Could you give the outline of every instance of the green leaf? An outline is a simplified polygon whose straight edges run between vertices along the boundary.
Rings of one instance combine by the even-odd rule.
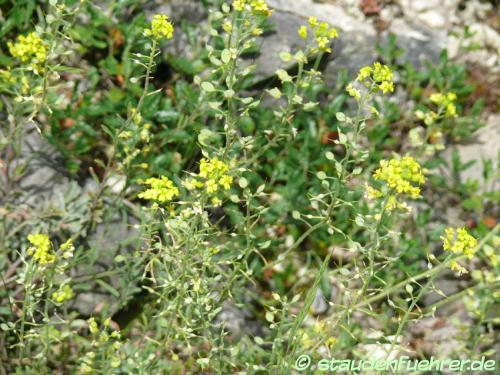
[[[231,53],[228,49],[224,49],[221,54],[221,59],[224,64],[228,64],[230,62],[231,58]]]
[[[118,298],[120,297],[120,293],[113,287],[109,284],[103,281],[104,280],[97,279],[96,282],[98,284],[104,289],[110,293],[114,296]]]
[[[212,83],[206,81],[201,83],[201,88],[205,91],[210,93],[215,91],[215,88]]]

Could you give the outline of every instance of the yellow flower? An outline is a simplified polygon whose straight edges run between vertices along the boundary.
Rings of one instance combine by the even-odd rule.
[[[61,289],[57,291],[52,294],[52,299],[56,301],[57,303],[61,303],[68,300],[72,299],[74,296],[73,290],[71,288],[68,284],[65,284]]]
[[[224,162],[219,160],[216,158],[210,160],[203,158],[200,163],[199,176],[205,178],[215,178],[217,179],[228,171],[228,166]]]
[[[219,181],[220,186],[222,186],[225,190],[229,190],[231,185],[233,181],[233,177],[228,175],[225,175],[221,177]]]
[[[150,186],[150,188],[139,194],[138,197],[143,199],[152,200],[157,202],[162,203],[168,202],[179,195],[179,191],[177,187],[175,187],[172,181],[164,176],[159,177],[161,178],[150,178],[145,181],[145,184]]]
[[[413,183],[420,185],[425,183],[425,178],[422,172],[422,169],[418,162],[413,158],[409,156],[405,156],[401,160],[393,159],[389,161],[381,159],[380,166],[374,173],[374,178],[385,182],[390,189],[401,195],[407,195],[415,199],[420,196],[420,188],[411,184]]]
[[[174,28],[171,22],[169,22],[169,18],[165,15],[157,14],[153,16],[151,23],[151,29],[145,29],[143,33],[147,36],[150,36],[158,42],[164,38],[169,39],[173,39]]]
[[[380,83],[379,87],[381,91],[382,89],[383,94],[387,94],[389,92],[393,92],[394,90],[394,86],[393,82],[385,81],[381,83]]]
[[[445,232],[441,239],[443,242],[443,248],[445,251],[449,251],[453,253],[461,253],[466,255],[470,260],[474,254],[477,250],[477,241],[474,237],[470,235],[464,227],[456,229],[450,227],[445,229]]]
[[[457,117],[457,112],[455,103],[457,98],[457,94],[450,92],[446,94],[434,93],[429,96],[430,101],[445,110],[445,117]]]
[[[233,0],[232,7],[237,11],[243,11],[245,7],[246,3],[246,0]]]
[[[208,179],[205,185],[207,193],[212,194],[216,192],[217,192],[218,188],[217,182],[213,179]]]
[[[347,85],[346,90],[351,97],[355,98],[355,100],[359,101],[361,98],[361,94],[359,90],[354,88],[352,84],[351,83]]]
[[[232,28],[232,24],[231,22],[226,20],[223,24],[222,27],[225,32],[230,33],[232,32],[233,26]]]
[[[371,87],[373,92],[381,91],[385,94],[394,91],[393,73],[389,67],[385,65],[380,64],[379,62],[375,62],[372,66],[366,66],[361,68],[357,76],[356,81],[363,83],[368,87],[372,86]]]
[[[266,0],[251,0],[250,4],[252,11],[253,15],[259,15],[263,16],[268,17],[272,14],[272,12],[268,7],[268,6],[265,1]]]
[[[308,20],[309,27],[314,31],[315,41],[316,41],[317,49],[313,49],[313,53],[318,51],[330,53],[331,51],[330,44],[331,40],[338,37],[338,33],[336,29],[325,22],[319,23],[316,17],[311,16]],[[308,31],[306,26],[300,26],[298,30],[298,34],[302,39],[306,40],[308,35]]]
[[[310,27],[314,29],[315,28],[318,26],[318,19],[316,17],[312,16],[308,18],[308,22]]]
[[[360,70],[356,79],[356,80],[360,81],[364,81],[366,79],[370,77],[373,70],[372,67],[368,66],[367,66],[360,68]]]
[[[53,247],[51,242],[48,236],[44,234],[30,234],[27,238],[29,242],[34,246],[28,248],[28,255],[33,256],[33,259],[43,266],[54,262],[55,258],[55,255],[53,251]]]
[[[375,180],[385,181],[387,187],[384,192],[371,187],[367,185],[365,189],[365,196],[369,199],[377,199],[386,196],[385,207],[389,212],[396,209],[409,212],[412,208],[403,201],[400,201],[399,197],[408,196],[416,200],[420,195],[420,188],[413,184],[420,185],[426,182],[421,167],[416,160],[408,156],[406,156],[401,159],[381,160],[380,167],[373,174]]]
[[[380,64],[379,62],[375,62],[373,65],[373,80],[376,82],[383,82],[385,81],[392,82],[393,78],[393,74],[391,70],[388,66]]]
[[[272,10],[270,10],[265,0],[233,0],[232,7],[233,5],[233,9],[240,12],[245,10],[246,5],[249,5],[249,9],[250,9],[253,15],[269,17],[272,13]]]
[[[457,117],[457,115],[456,106],[452,103],[448,103],[446,107],[446,116],[449,117]]]
[[[212,202],[215,206],[219,206],[222,202],[216,194],[222,189],[229,190],[233,182],[233,177],[228,174],[229,170],[229,166],[216,157],[212,159],[207,159],[205,158],[201,159],[199,167],[199,173],[193,177],[185,179],[182,184],[185,188],[191,191],[198,189],[204,188],[207,194],[212,195]]]
[[[298,33],[301,38],[305,40],[307,39],[307,27],[305,26],[300,26],[298,30]]]
[[[316,38],[319,50],[322,51],[326,52],[330,52],[332,50],[328,47],[330,42],[330,41],[327,37],[321,36]]]
[[[337,339],[333,337],[330,337],[326,340],[325,345],[326,343],[327,347],[331,348],[337,343]]]
[[[211,200],[212,204],[216,207],[217,207],[221,206],[222,202],[218,197],[213,197]]]
[[[261,28],[256,28],[252,29],[252,35],[257,36],[261,35],[263,33],[263,29]]]
[[[444,99],[444,95],[440,93],[434,93],[429,96],[430,101],[434,103],[434,104],[438,104],[442,103],[443,99]]]
[[[332,27],[326,22],[322,22],[314,27],[313,27],[316,38],[317,45],[320,51],[330,53],[332,49],[329,47],[331,40],[338,37],[338,33],[336,29]]]
[[[13,57],[19,58],[21,62],[26,63],[30,62],[35,67],[39,66],[44,63],[47,57],[48,48],[46,43],[42,40],[38,34],[34,32],[32,32],[26,35],[21,35],[17,37],[16,43],[8,42],[7,44],[10,52]]]
[[[203,158],[200,162],[199,172],[198,176],[206,180],[204,185],[206,189],[207,193],[212,194],[217,192],[219,187],[221,187],[226,190],[229,190],[233,181],[233,177],[228,174],[229,168],[227,164],[222,161],[215,158],[211,159],[207,159]]]

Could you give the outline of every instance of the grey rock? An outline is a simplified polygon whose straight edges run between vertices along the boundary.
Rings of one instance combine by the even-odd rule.
[[[347,70],[352,75],[362,66],[368,64],[374,60],[376,56],[374,48],[376,33],[372,25],[361,18],[347,13],[345,9],[337,4],[325,3],[315,3],[309,0],[288,1],[282,0],[270,0],[269,4],[274,10],[274,14],[270,21],[275,23],[276,33],[263,39],[262,50],[266,52],[256,61],[259,74],[264,75],[275,72],[282,63],[276,57],[282,51],[293,52],[304,45],[297,33],[299,26],[306,24],[309,16],[315,16],[321,21],[328,22],[339,30],[339,39],[334,41],[332,55],[327,56],[329,62],[324,72],[327,85],[335,85],[338,74],[341,70]],[[270,66],[270,62],[277,66]],[[260,66],[264,64],[269,66]]]
[[[62,158],[55,148],[46,141],[41,134],[36,131],[33,126],[27,126],[27,131],[23,139],[21,147],[20,155],[15,164],[16,167],[24,168],[24,172],[19,182],[19,187],[22,191],[22,195],[19,204],[26,204],[30,206],[55,200],[61,197],[68,188],[69,182]]]
[[[388,38],[389,32],[397,36],[397,46],[405,51],[403,55],[398,58],[397,63],[402,64],[409,61],[416,69],[420,69],[426,61],[433,63],[438,63],[440,52],[446,47],[447,39],[446,32],[433,29],[421,24],[415,23],[413,21],[396,19],[391,24],[388,30],[381,35],[381,45],[385,44]]]
[[[138,240],[139,234],[137,220],[126,215],[125,213],[121,215],[117,213],[113,215],[113,216],[97,226],[95,230],[88,239],[91,246],[97,249],[110,254],[114,257],[121,250],[125,251],[128,247],[137,248],[141,245]],[[100,259],[104,260],[108,263],[112,263],[113,259]]]
[[[334,86],[337,82],[339,73],[345,70],[350,77],[354,77],[361,67],[369,65],[375,61],[377,54],[374,47],[376,39],[372,36],[367,35],[359,33],[361,34],[349,34],[340,37],[339,41],[335,43],[333,50],[333,61],[329,63],[325,69],[324,74],[325,83],[329,86]]]
[[[417,20],[433,28],[444,28],[457,20],[457,16],[458,6],[460,2],[459,0],[421,0],[417,1],[405,0],[401,0],[402,9],[407,19]]]
[[[269,19],[274,26],[274,30],[268,34],[259,39],[260,45],[260,52],[256,58],[248,59],[245,61],[249,64],[255,64],[257,68],[255,73],[257,81],[273,76],[278,69],[287,69],[291,68],[293,64],[285,64],[280,60],[279,55],[282,52],[286,52],[293,53],[302,46],[304,42],[298,35],[297,31],[299,27],[303,22],[299,16],[277,11]]]
[[[314,314],[321,315],[319,314],[324,314],[328,311],[328,307],[329,307],[322,292],[318,289],[316,293],[315,297],[311,306],[311,308]]]
[[[79,312],[83,316],[90,316],[94,315],[100,311],[104,307],[108,308],[111,312],[115,312],[118,307],[113,304],[114,297],[112,297],[109,293],[105,292],[99,293],[94,291],[90,292],[78,293],[77,298],[75,298],[73,304],[72,302],[71,308]]]
[[[258,73],[263,76],[273,74],[281,62],[275,58],[282,51],[292,51],[303,44],[297,34],[298,26],[305,24],[309,16],[316,16],[319,20],[328,22],[339,29],[339,39],[335,41],[332,54],[324,72],[326,84],[334,87],[339,72],[345,70],[351,77],[363,66],[373,63],[377,56],[376,43],[386,44],[389,34],[395,34],[398,39],[398,46],[406,51],[400,58],[398,63],[411,62],[417,69],[423,66],[424,61],[437,62],[441,51],[447,44],[446,31],[433,29],[423,23],[409,19],[394,19],[390,21],[388,30],[378,35],[373,25],[358,12],[349,11],[338,4],[326,3],[316,3],[309,0],[288,1],[282,0],[270,0],[270,5],[275,9],[275,14],[270,20],[276,24],[276,33],[265,37],[262,44],[263,54],[256,60]]]
[[[424,295],[423,302],[425,306],[430,306],[441,300],[446,297],[443,296],[449,296],[458,292],[464,287],[461,285],[460,280],[457,280],[453,275],[451,271],[447,272],[443,272],[434,282],[434,288]]]
[[[147,7],[148,7],[147,11],[149,18],[154,14],[164,14],[170,17],[176,25],[180,25],[182,21],[187,21],[193,23],[198,23],[206,20],[208,13],[206,9],[199,0],[169,0],[153,1],[148,2]]]
[[[226,301],[223,306],[221,311],[216,318],[216,322],[225,328],[230,334],[232,338],[238,338],[244,335],[249,335],[253,337],[257,336],[262,337],[266,335],[266,328],[258,321],[252,318],[251,313],[236,306],[233,303]]]
[[[63,228],[71,234],[80,233],[89,220],[91,201],[90,196],[96,193],[98,186],[90,178],[83,188],[70,178],[64,166],[64,161],[57,149],[53,146],[35,129],[34,125],[26,125],[24,129],[26,133],[22,140],[19,157],[15,160],[14,168],[21,169],[22,173],[17,185],[8,197],[10,204],[16,204],[19,208],[29,213],[29,220],[35,220],[34,224],[39,225],[40,217],[50,217],[43,224],[50,233],[52,227]],[[108,209],[103,211],[104,219],[89,231],[88,246],[95,249],[96,258],[72,270],[72,278],[104,271],[114,268],[114,257],[118,254],[132,251],[140,247],[139,236],[136,226],[137,222],[125,212],[118,212],[107,205]],[[107,305],[112,311],[117,308],[118,299],[92,279],[88,281],[91,289],[78,294],[74,301],[73,308],[83,315],[89,315],[101,306]],[[125,294],[133,289],[125,286],[130,281],[111,276],[103,280],[118,290],[123,290]]]
[[[464,352],[461,347],[464,345],[463,338],[463,334],[457,324],[453,323],[450,319],[443,317],[429,317],[410,323],[407,332],[407,340],[412,341],[418,352],[426,353],[429,357],[433,356],[436,358],[463,358]],[[470,319],[464,320],[463,318],[461,322],[471,324]]]

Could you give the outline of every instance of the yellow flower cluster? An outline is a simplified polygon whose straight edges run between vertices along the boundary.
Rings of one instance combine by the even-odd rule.
[[[365,196],[369,199],[377,199],[386,196],[385,208],[389,211],[396,209],[400,209],[409,212],[411,208],[404,202],[400,202],[398,198],[405,195],[415,199],[420,196],[420,188],[412,184],[420,185],[425,183],[425,178],[422,171],[422,168],[414,158],[406,156],[401,159],[382,160],[378,169],[374,172],[373,177],[377,180],[385,182],[387,187],[385,193],[368,185],[365,186]]]
[[[401,159],[381,160],[380,167],[374,173],[374,179],[386,182],[388,187],[401,195],[407,195],[415,199],[420,196],[420,188],[411,184],[414,183],[420,185],[425,183],[425,179],[420,164],[412,157],[406,156]]]
[[[228,174],[229,170],[229,166],[218,158],[208,159],[203,158],[200,162],[199,173],[195,177],[184,180],[182,185],[187,188],[185,189],[192,190],[199,188],[204,188],[209,195],[214,195],[212,199],[212,203],[219,206],[222,202],[216,195],[220,188],[225,190],[229,190],[233,182],[233,177]]]
[[[457,98],[457,94],[450,92],[446,94],[439,93],[435,93],[431,94],[429,98],[431,102],[444,109],[446,117],[457,117],[457,111],[455,103]]]
[[[237,11],[243,11],[245,9],[246,1],[247,0],[233,0],[233,4],[232,2],[233,8]]]
[[[383,94],[394,91],[393,74],[392,70],[386,65],[383,65],[378,62],[374,62],[373,67],[367,66],[361,68],[357,80],[361,82],[365,82],[366,80],[371,78],[371,81],[377,85],[375,87],[383,92]]]
[[[200,163],[200,167],[199,176],[206,180],[205,185],[206,189],[209,194],[217,192],[219,186],[226,190],[229,190],[233,181],[233,177],[227,174],[229,168],[227,164],[221,161],[216,158],[210,160],[202,159]]]
[[[243,11],[247,8],[255,15],[268,17],[272,14],[272,10],[270,10],[265,0],[233,0],[232,7],[237,11]]]
[[[158,41],[162,40],[164,38],[169,39],[173,39],[174,28],[168,17],[164,15],[157,14],[153,16],[151,23],[151,29],[144,29],[144,35],[149,36]]]
[[[318,50],[324,52],[331,53],[332,51],[330,47],[331,40],[338,37],[338,33],[336,29],[332,27],[326,22],[322,22],[320,23],[316,17],[309,17],[308,21],[309,27],[313,30]],[[301,38],[305,40],[307,39],[308,31],[306,26],[302,26],[298,29],[298,33]]]
[[[389,67],[378,62],[376,62],[371,66],[366,66],[361,68],[355,81],[362,83],[365,87],[369,88],[371,92],[375,93],[382,90],[383,95],[394,91],[393,72]],[[346,88],[347,93],[352,97],[359,101],[361,97],[361,92],[357,89],[354,86],[351,82]]]
[[[298,33],[301,38],[305,40],[307,39],[308,31],[306,26],[300,26],[298,30]]]
[[[56,301],[57,303],[61,303],[68,300],[73,299],[74,295],[72,288],[67,284],[61,288],[57,291],[52,294],[52,299]]]
[[[53,247],[51,242],[48,236],[44,234],[30,234],[27,238],[29,242],[33,245],[28,250],[28,255],[32,256],[34,260],[38,262],[42,266],[53,263],[55,259],[55,255],[53,251]]]
[[[170,201],[179,195],[179,191],[177,187],[175,187],[172,181],[164,176],[159,177],[161,178],[150,178],[145,181],[144,184],[149,185],[148,189],[138,195],[138,197],[148,200],[152,200],[161,203],[165,203]]]
[[[445,232],[441,239],[443,242],[443,246],[444,250],[449,251],[453,253],[461,253],[466,255],[470,260],[474,254],[477,250],[477,240],[473,236],[469,234],[465,228],[454,229],[450,227],[445,229]]]
[[[9,50],[10,54],[14,57],[19,58],[21,62],[26,63],[30,62],[35,67],[36,67],[44,63],[47,58],[48,49],[47,45],[40,37],[36,32],[32,32],[26,35],[19,35],[15,43],[9,42],[7,43]]]

